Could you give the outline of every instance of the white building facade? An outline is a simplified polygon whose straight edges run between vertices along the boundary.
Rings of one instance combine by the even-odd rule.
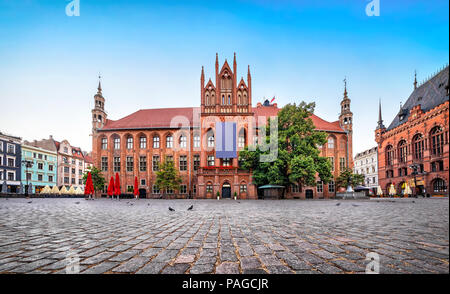
[[[357,154],[354,159],[354,174],[362,174],[365,178],[364,182],[364,186],[371,188],[374,188],[378,186],[378,156],[377,147],[373,147],[373,148]]]

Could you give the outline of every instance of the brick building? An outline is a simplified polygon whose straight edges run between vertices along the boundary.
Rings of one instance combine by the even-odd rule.
[[[132,191],[135,176],[138,177],[140,197],[159,197],[161,191],[154,185],[159,164],[164,160],[173,160],[182,178],[182,183],[178,191],[166,191],[169,197],[215,198],[218,191],[222,198],[232,197],[236,194],[239,199],[256,199],[258,195],[257,188],[252,183],[251,172],[239,169],[238,152],[246,146],[257,142],[258,127],[266,123],[268,117],[277,115],[279,109],[276,104],[270,104],[268,100],[264,104],[258,103],[256,107],[252,107],[252,85],[250,69],[247,70],[247,80],[237,78],[236,54],[231,68],[227,61],[219,68],[218,56],[216,54],[215,71],[215,83],[210,79],[206,82],[202,66],[200,82],[200,107],[178,108],[143,109],[118,120],[109,120],[105,111],[105,103],[100,82],[97,93],[94,97],[95,106],[92,110],[93,138],[92,157],[95,166],[102,170],[108,183],[111,176],[119,173],[123,192]],[[317,129],[329,132],[328,143],[322,147],[322,155],[331,158],[335,177],[343,167],[353,167],[352,154],[352,114],[350,110],[350,100],[345,86],[344,96],[341,102],[341,114],[338,121],[328,122],[314,115],[311,117]],[[333,197],[337,191],[334,182],[324,185],[318,181],[317,187],[303,187],[296,185],[288,188],[286,198],[314,198]]]
[[[412,165],[418,165],[418,174],[415,180],[417,185],[416,190],[417,194],[427,194],[448,195],[449,165],[449,140],[448,136],[449,112],[449,67],[447,66],[428,80],[419,86],[415,78],[414,89],[404,105],[400,109],[387,129],[384,125],[381,114],[381,104],[380,104],[378,125],[375,131],[375,139],[378,144],[378,167],[379,183],[385,194],[388,194],[388,188],[393,183],[399,195],[404,182],[408,183],[414,188],[414,178]]]

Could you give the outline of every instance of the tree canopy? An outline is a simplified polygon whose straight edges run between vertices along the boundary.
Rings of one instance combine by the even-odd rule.
[[[255,146],[256,150],[254,151],[247,147],[239,153],[241,168],[245,169],[252,170],[253,178],[254,183],[258,186],[269,184],[273,184],[286,186],[299,183],[308,186],[314,186],[316,183],[316,174],[325,184],[332,178],[331,169],[331,164],[327,158],[320,156],[320,151],[318,147],[325,144],[328,136],[325,132],[317,131],[310,117],[314,111],[315,103],[308,103],[302,102],[298,105],[294,104],[288,104],[281,109],[278,114],[278,141],[274,144],[278,144],[278,154],[274,161],[270,162],[260,162],[260,156],[269,154],[270,151],[262,151],[260,145]],[[270,129],[269,131],[270,120],[268,120],[267,126],[259,130],[266,133],[266,144],[270,144]]]
[[[84,174],[83,175],[83,184],[86,185],[87,177],[88,177],[88,173],[91,172],[92,179],[94,188],[95,191],[99,191],[103,190],[105,183],[106,182],[100,170],[94,166],[90,168],[88,168],[86,169]]]
[[[160,165],[159,171],[156,172],[156,181],[155,183],[159,189],[161,189],[163,194],[168,189],[175,190],[179,189],[179,185],[181,184],[182,180],[177,171],[174,165],[173,161],[167,160]]]
[[[364,183],[364,175],[360,174],[354,174],[352,170],[353,169],[347,168],[342,171],[336,180],[336,183],[338,187],[348,187],[349,183],[349,179],[351,182],[351,186],[354,187],[358,185],[360,185]]]

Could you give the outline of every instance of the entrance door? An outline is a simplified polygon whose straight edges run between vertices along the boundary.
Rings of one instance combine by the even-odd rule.
[[[146,189],[142,188],[140,189],[139,190],[139,198],[146,198]]]
[[[305,195],[306,199],[313,199],[313,190],[309,189],[305,191]]]
[[[228,183],[224,183],[222,187],[222,198],[231,198],[231,185]]]

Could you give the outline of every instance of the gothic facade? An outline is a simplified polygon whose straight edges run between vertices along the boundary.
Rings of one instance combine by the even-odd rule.
[[[378,125],[375,131],[375,139],[378,145],[378,170],[379,184],[387,196],[391,183],[395,188],[397,194],[401,194],[405,183],[408,183],[415,194],[424,195],[448,195],[449,165],[449,67],[447,66],[421,85],[417,87],[417,80],[414,81],[414,89],[405,104],[401,106],[399,111],[387,128],[383,124],[380,103]]]
[[[252,182],[251,172],[239,168],[239,150],[256,142],[258,137],[258,128],[272,116],[276,116],[279,110],[276,103],[272,104],[267,101],[263,104],[257,103],[256,107],[252,107],[252,82],[250,68],[247,69],[247,79],[237,79],[236,54],[231,68],[226,59],[221,68],[216,54],[215,69],[215,79],[206,81],[203,66],[200,79],[200,107],[148,109],[140,110],[119,120],[108,120],[100,82],[94,99],[95,105],[92,111],[92,135],[93,139],[92,154],[94,165],[101,169],[107,181],[115,174],[119,174],[123,193],[132,192],[135,177],[138,178],[140,196],[150,198],[159,197],[161,192],[155,184],[157,171],[162,161],[172,159],[183,181],[177,191],[166,191],[167,197],[182,198],[223,198],[258,199],[258,189]],[[333,164],[333,172],[336,177],[340,170],[347,167],[353,168],[352,153],[352,113],[350,109],[350,100],[345,86],[344,96],[341,102],[341,114],[338,121],[328,122],[314,115],[310,116],[317,129],[329,133],[328,142],[322,147],[322,156],[328,156]],[[325,185],[318,180],[316,187],[302,187],[296,184],[288,188],[285,194],[285,198],[326,198],[333,197],[337,191],[334,182]]]

